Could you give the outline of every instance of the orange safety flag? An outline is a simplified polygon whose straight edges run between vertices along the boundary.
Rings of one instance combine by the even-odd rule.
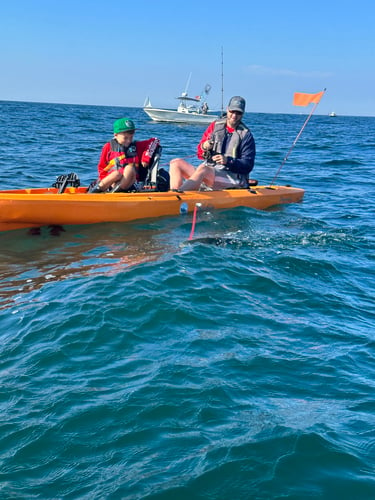
[[[313,94],[305,93],[294,93],[293,104],[293,105],[298,106],[306,106],[312,103],[318,104],[324,93],[324,91],[321,91],[321,92]]]

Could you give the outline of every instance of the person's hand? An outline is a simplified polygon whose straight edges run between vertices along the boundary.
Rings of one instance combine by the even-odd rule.
[[[215,163],[222,165],[226,165],[227,159],[225,155],[221,154],[216,154],[218,155],[214,155],[212,158]]]
[[[203,143],[202,144],[202,149],[206,151],[208,151],[212,149],[213,147],[213,142],[210,140],[208,140]]]

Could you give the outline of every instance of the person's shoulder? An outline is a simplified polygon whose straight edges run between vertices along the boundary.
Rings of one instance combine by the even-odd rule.
[[[219,118],[210,123],[207,128],[206,131],[212,131],[216,128],[226,126],[226,119],[221,117],[222,118]]]
[[[209,130],[214,128],[216,123],[220,120],[215,120],[213,121],[208,125],[206,130]]]
[[[243,126],[242,130],[246,131],[248,134],[252,135],[251,129],[250,128],[246,123],[242,122],[241,121],[242,128]]]
[[[250,128],[246,126],[246,127],[244,130],[245,134],[244,132],[243,140],[247,143],[255,143],[255,139],[253,134]]]

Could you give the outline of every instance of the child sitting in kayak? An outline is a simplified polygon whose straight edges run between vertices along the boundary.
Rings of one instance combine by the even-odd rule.
[[[103,146],[98,166],[99,181],[89,192],[96,193],[104,192],[115,185],[114,190],[119,191],[127,191],[138,181],[143,181],[147,174],[147,169],[150,165],[154,154],[160,144],[159,138],[151,138],[147,140],[139,141],[134,141],[135,126],[134,122],[128,118],[122,118],[115,121],[113,126],[114,138]]]

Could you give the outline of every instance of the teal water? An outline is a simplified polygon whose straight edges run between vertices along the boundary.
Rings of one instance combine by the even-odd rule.
[[[374,234],[374,183],[375,118],[313,116],[276,181],[306,189],[304,202],[263,212],[245,208],[199,213],[193,240],[189,241],[191,215],[119,224],[67,227],[58,236],[45,229],[36,237],[23,230],[0,234],[0,410],[0,499],[307,499],[375,499]],[[191,157],[204,128],[152,123],[141,109],[6,102],[0,102],[0,179],[2,188],[50,186],[58,174],[76,171],[84,185],[94,179],[101,146],[110,138],[113,119],[129,114],[139,126],[137,138],[157,136],[162,140],[164,168],[174,156]],[[265,184],[271,181],[305,120],[303,115],[246,114],[246,121],[255,135],[258,153],[252,177]]]

